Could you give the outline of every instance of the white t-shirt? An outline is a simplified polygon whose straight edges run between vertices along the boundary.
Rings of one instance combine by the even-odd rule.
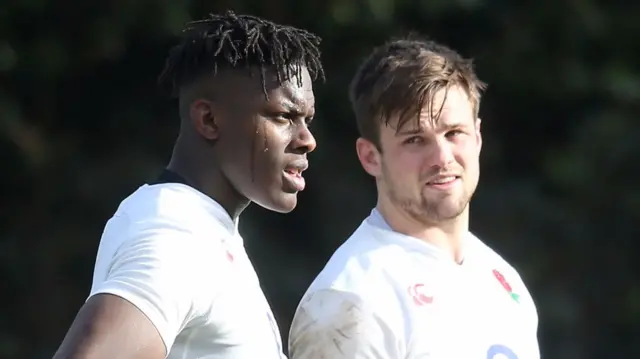
[[[237,226],[219,204],[191,187],[176,182],[152,185],[144,185],[122,202],[114,215],[106,224],[98,251],[90,296],[107,293],[122,297],[140,309],[156,327],[169,353],[167,357],[171,359],[219,358],[250,359],[257,358],[284,359],[279,332],[269,305],[261,289],[257,276],[244,248]]]
[[[391,231],[375,210],[334,254],[305,294],[298,307],[291,327],[289,341],[289,358],[294,359],[416,359],[420,358],[445,359],[540,359],[537,332],[538,317],[534,303],[516,270],[470,232],[465,240],[465,259],[462,265],[457,264],[441,250],[422,241]]]

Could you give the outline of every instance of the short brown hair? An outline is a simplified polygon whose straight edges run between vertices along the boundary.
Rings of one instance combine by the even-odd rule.
[[[350,85],[349,96],[361,136],[373,142],[380,148],[379,137],[381,124],[389,125],[390,119],[399,114],[398,129],[411,119],[417,120],[425,107],[431,113],[434,95],[441,89],[457,85],[464,89],[472,102],[476,116],[478,112],[481,92],[487,86],[477,78],[471,59],[465,59],[452,49],[433,41],[412,37],[390,41],[374,50],[361,65]]]

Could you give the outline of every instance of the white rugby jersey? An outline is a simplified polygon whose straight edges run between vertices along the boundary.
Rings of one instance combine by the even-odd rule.
[[[462,265],[456,264],[448,254],[432,245],[390,230],[375,209],[345,243],[337,250],[306,292],[298,307],[291,327],[289,341],[289,358],[294,359],[416,359],[420,358],[445,359],[540,359],[537,336],[538,317],[533,300],[515,269],[471,233],[465,239],[465,258]]]
[[[242,238],[238,232],[237,225],[219,204],[191,187],[176,182],[143,186],[123,201],[104,229],[97,256],[90,297],[99,293],[109,293],[124,298],[140,309],[156,327],[166,347],[169,359],[252,359],[257,358],[284,359],[279,331],[254,269],[245,251]]]

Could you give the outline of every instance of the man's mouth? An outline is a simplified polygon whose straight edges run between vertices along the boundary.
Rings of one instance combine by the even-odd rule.
[[[434,178],[427,182],[427,186],[434,189],[439,190],[447,190],[452,188],[457,185],[460,181],[460,176],[452,175],[447,175],[445,176],[438,176]]]
[[[291,187],[297,191],[303,191],[306,185],[305,180],[302,176],[300,171],[296,170],[288,169],[284,171],[285,176],[285,179]]]
[[[290,186],[297,191],[301,191],[304,190],[306,184],[302,174],[308,167],[308,161],[298,161],[291,164],[284,169],[285,178]]]
[[[284,171],[289,174],[295,176],[301,176],[301,174],[300,170],[291,168],[293,169],[285,169]]]
[[[451,183],[455,181],[460,177],[457,176],[442,176],[433,179],[426,184],[433,185],[439,185]]]

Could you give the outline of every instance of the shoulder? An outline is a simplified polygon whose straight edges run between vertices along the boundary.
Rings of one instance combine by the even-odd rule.
[[[496,278],[502,285],[519,298],[520,303],[530,310],[531,316],[535,317],[537,323],[537,310],[532,297],[520,273],[516,267],[510,263],[501,255],[487,245],[473,234],[471,240],[471,245],[476,254],[480,256],[485,265],[489,267]]]
[[[216,212],[217,208],[212,208],[210,199],[186,185],[172,184],[148,185],[142,186],[122,201],[115,213],[106,223],[101,240],[101,245],[114,246],[128,241],[143,240],[150,238],[169,238],[176,238],[181,237],[182,244],[191,244],[211,242],[230,236],[230,232],[221,219],[221,214]],[[183,238],[190,238],[186,242]]]
[[[210,222],[217,219],[222,214],[215,210],[212,200],[196,190],[188,186],[174,183],[152,185],[144,185],[122,201],[113,217],[126,216],[134,224],[171,222],[175,225],[193,229],[204,228],[209,226],[198,223],[203,220]]]
[[[371,313],[372,311],[369,305],[357,294],[350,292],[332,289],[322,289],[306,295],[300,304],[291,327],[291,332],[295,333],[300,331],[304,328],[309,328],[309,324],[318,327],[336,326],[338,321],[346,327],[356,329],[363,324],[365,313]],[[335,330],[340,330],[340,327],[336,327]]]
[[[215,271],[215,265],[226,262],[225,239],[231,235],[203,204],[197,194],[190,193],[189,189],[169,184],[141,187],[122,202],[112,218],[106,224],[99,244],[94,275],[94,283],[105,279],[116,267],[138,265],[148,269],[154,268],[154,273],[160,274],[170,270],[183,272],[202,273]]]
[[[383,278],[389,259],[389,249],[373,237],[372,228],[364,221],[353,233],[332,255],[308,289],[308,293],[326,289],[334,289],[339,291],[350,292],[366,296],[373,287],[379,287],[380,283],[376,283]]]
[[[504,257],[476,236],[476,235],[469,233],[469,247],[473,253],[473,255],[480,258],[485,264],[502,273],[509,276],[516,277],[520,281],[520,276],[516,268],[509,263]]]
[[[382,356],[390,358],[399,357],[398,348],[404,347],[405,340],[402,324],[396,322],[399,317],[389,315],[376,304],[376,300],[364,298],[356,293],[331,289],[323,289],[310,294],[300,303],[290,328],[289,343],[290,357],[294,359],[299,358],[333,358],[337,359],[358,357],[369,358]]]
[[[311,318],[329,318],[356,319],[366,313],[370,316],[390,317],[391,322],[402,314],[402,301],[398,301],[399,289],[392,272],[397,266],[396,255],[393,249],[376,240],[373,235],[370,227],[363,223],[335,252],[307,290],[300,303],[296,315],[298,322],[303,322]]]

